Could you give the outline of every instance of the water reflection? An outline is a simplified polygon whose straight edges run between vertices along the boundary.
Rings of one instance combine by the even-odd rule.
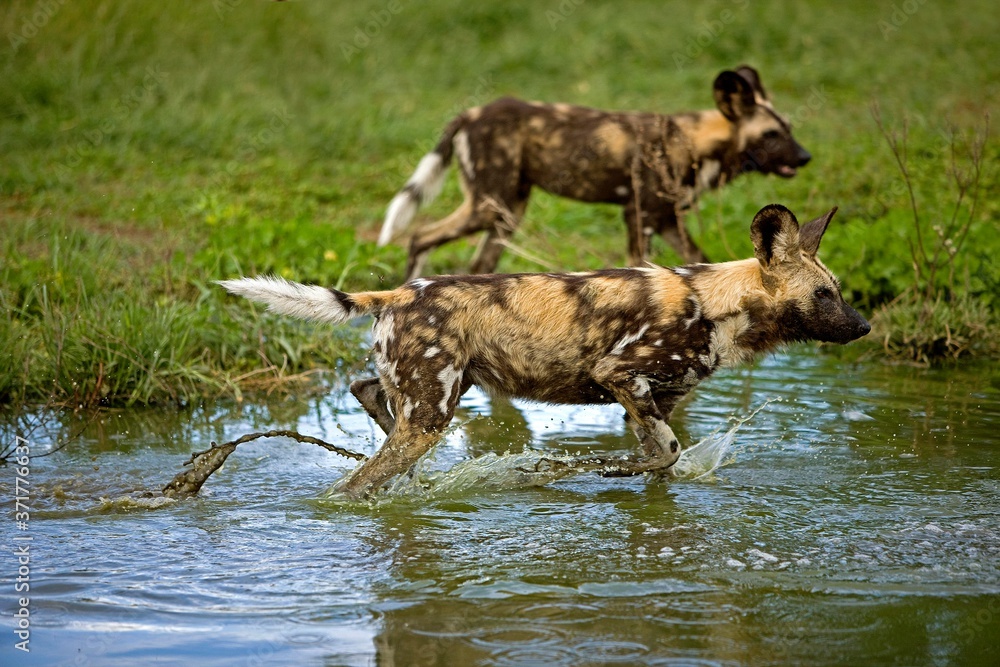
[[[718,590],[696,595],[656,595],[637,599],[589,598],[581,602],[527,596],[508,600],[469,601],[431,600],[391,611],[382,618],[384,629],[376,639],[376,665],[579,665],[624,664],[644,665],[823,664],[953,664],[986,665],[996,651],[988,632],[981,631],[965,643],[957,643],[954,629],[940,619],[973,619],[982,609],[974,598],[927,602],[918,598],[883,598],[863,595],[820,598],[814,595],[774,592],[729,592]]]

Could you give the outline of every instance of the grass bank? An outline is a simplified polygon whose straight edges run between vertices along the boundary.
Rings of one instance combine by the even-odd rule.
[[[919,226],[929,249],[959,241],[933,230],[950,228],[956,205],[949,128],[971,137],[1000,96],[1000,51],[995,38],[996,9],[985,0],[949,4],[844,2],[834,6],[720,1],[665,6],[660,2],[510,2],[472,6],[455,0],[372,3],[273,3],[221,0],[196,6],[140,3],[14,1],[0,7],[0,156],[0,404],[11,408],[27,403],[108,404],[183,402],[287,385],[317,369],[364,363],[360,332],[278,320],[224,296],[210,281],[240,273],[276,272],[296,279],[366,289],[399,283],[405,251],[373,245],[385,205],[454,112],[505,94],[605,107],[673,111],[711,106],[710,83],[717,72],[744,62],[754,64],[815,160],[792,181],[749,176],[704,200],[689,226],[712,258],[749,255],[748,222],[763,203],[782,202],[806,217],[840,205],[839,217],[824,243],[823,259],[843,278],[850,299],[868,314],[889,305],[874,351],[918,359],[899,332],[955,323],[957,303],[971,319],[963,354],[995,355],[999,276],[997,141],[985,142],[977,207],[959,203],[964,236],[946,271],[935,273],[933,299],[915,286],[913,243]],[[500,270],[579,269],[619,264],[624,260],[624,231],[617,208],[580,205],[538,194],[515,241],[546,264],[508,253]],[[870,111],[875,100],[888,127],[907,125],[909,189]],[[455,243],[432,256],[432,269],[443,273],[463,267],[474,249]],[[447,214],[461,198],[453,178],[426,216]],[[678,260],[663,243],[654,257],[667,265]],[[911,189],[921,208],[917,223],[910,211]],[[933,303],[934,317],[919,315],[925,303]]]

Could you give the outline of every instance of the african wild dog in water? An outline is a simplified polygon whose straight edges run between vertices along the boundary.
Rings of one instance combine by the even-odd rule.
[[[720,73],[713,84],[717,109],[671,115],[611,112],[560,104],[546,104],[503,98],[485,106],[468,109],[450,122],[436,148],[422,159],[413,175],[389,205],[378,243],[386,244],[409,227],[420,205],[429,201],[440,191],[448,164],[456,152],[465,200],[456,211],[436,223],[418,228],[411,238],[406,273],[408,280],[420,275],[430,251],[447,242],[479,232],[486,232],[470,268],[472,273],[494,272],[505,244],[524,215],[532,186],[576,200],[624,205],[630,265],[640,266],[648,254],[651,234],[660,233],[688,263],[708,261],[688,235],[679,215],[694,203],[702,191],[723,185],[743,172],[756,171],[791,177],[812,158],[793,138],[789,122],[775,111],[754,68],[744,66]]]
[[[460,396],[473,384],[492,394],[555,403],[586,404],[620,403],[642,446],[642,456],[620,459],[606,474],[629,475],[669,469],[680,456],[680,446],[667,422],[677,401],[717,368],[737,365],[786,342],[812,340],[846,343],[869,333],[869,323],[843,300],[838,281],[815,254],[835,209],[801,227],[787,208],[770,204],[756,215],[750,227],[756,258],[717,264],[696,264],[670,269],[653,266],[560,274],[518,274],[419,278],[391,291],[349,293],[267,277],[221,281],[226,290],[269,305],[275,312],[338,324],[360,315],[375,315],[373,351],[380,377],[353,382],[350,390],[389,437],[377,452],[337,486],[351,497],[369,496],[393,477],[408,470],[437,441],[452,418]]]

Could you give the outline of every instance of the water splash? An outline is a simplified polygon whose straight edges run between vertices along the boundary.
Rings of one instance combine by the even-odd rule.
[[[433,450],[419,460],[408,475],[397,476],[379,496],[379,500],[402,498],[423,498],[456,495],[475,490],[507,490],[542,486],[561,479],[602,469],[593,464],[591,459],[568,455],[556,455],[526,448],[520,452],[490,453],[461,462],[446,470],[432,470]],[[737,420],[724,432],[720,429],[710,434],[694,445],[683,450],[679,459],[672,469],[672,477],[676,479],[699,480],[707,478],[716,470],[735,460],[734,441],[738,431],[768,405],[782,399],[774,398],[767,400],[745,417]],[[323,499],[338,500],[343,497],[332,487],[323,494]],[[604,469],[611,469],[614,463],[607,463]]]
[[[736,434],[742,426],[751,421],[759,412],[772,403],[782,401],[780,397],[767,399],[747,416],[737,420],[723,434],[720,429],[715,431],[694,445],[682,451],[681,457],[673,467],[673,473],[675,477],[695,480],[704,478],[712,474],[717,469],[734,461],[737,452],[733,447]]]
[[[739,424],[720,435],[717,431],[687,449],[683,450],[680,457],[673,467],[672,472],[676,478],[697,480],[706,477],[722,466],[726,456],[731,450]],[[728,462],[735,460],[731,458]]]
[[[522,452],[498,454],[491,453],[460,462],[448,470],[442,471],[426,470],[425,461],[419,462],[412,475],[400,475],[387,490],[387,495],[422,495],[429,492],[435,495],[448,495],[461,493],[474,489],[484,489],[488,490],[526,488],[544,485],[578,473],[571,465],[575,458],[567,455],[550,456],[542,452],[525,448]]]

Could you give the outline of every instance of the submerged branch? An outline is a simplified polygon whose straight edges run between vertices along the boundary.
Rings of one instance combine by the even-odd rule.
[[[342,448],[311,436],[306,436],[290,430],[273,430],[265,432],[248,434],[220,445],[213,442],[209,449],[194,453],[183,465],[192,465],[191,469],[180,472],[161,490],[166,497],[179,499],[195,496],[210,476],[223,465],[228,456],[240,445],[260,438],[281,437],[288,437],[300,442],[318,445],[336,454],[359,461],[367,459],[365,455]]]

